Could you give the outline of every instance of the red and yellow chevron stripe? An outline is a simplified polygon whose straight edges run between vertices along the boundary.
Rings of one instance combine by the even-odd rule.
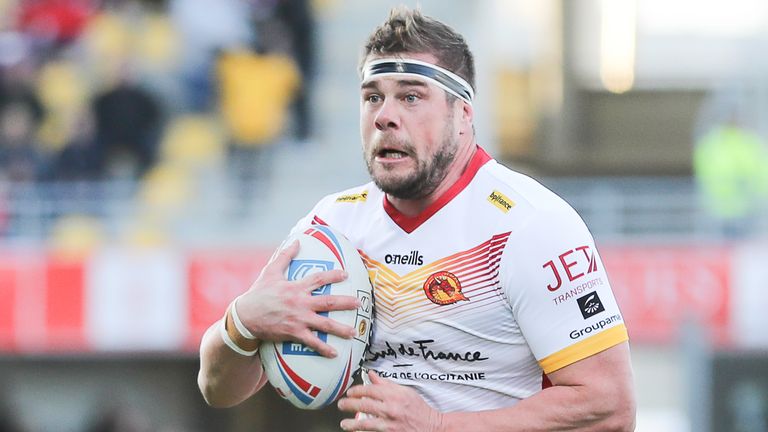
[[[499,288],[498,277],[498,268],[501,255],[510,233],[510,232],[495,235],[488,240],[476,246],[440,259],[401,276],[382,263],[373,259],[362,251],[360,253],[369,272],[369,276],[373,284],[377,311],[377,323],[393,328],[419,321],[426,316],[442,315],[460,306],[462,311],[472,310],[486,305],[503,294]],[[423,286],[431,274],[445,270],[456,276],[461,284],[461,293],[469,300],[447,305],[438,305],[430,301],[425,294]]]

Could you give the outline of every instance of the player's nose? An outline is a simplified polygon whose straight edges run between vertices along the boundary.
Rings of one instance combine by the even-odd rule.
[[[400,116],[396,104],[392,99],[386,99],[380,106],[375,116],[374,120],[376,128],[381,131],[389,129],[395,129],[399,128],[400,122]]]

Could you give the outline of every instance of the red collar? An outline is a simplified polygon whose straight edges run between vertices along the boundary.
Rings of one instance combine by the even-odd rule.
[[[416,216],[410,217],[403,214],[393,206],[384,194],[383,205],[385,210],[392,220],[402,229],[407,233],[411,233],[435,214],[461,192],[466,188],[480,168],[487,162],[492,159],[483,148],[478,145],[476,151],[465,170],[457,181],[435,201]]]

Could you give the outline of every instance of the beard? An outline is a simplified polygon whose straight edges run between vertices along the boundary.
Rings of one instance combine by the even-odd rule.
[[[395,198],[407,200],[422,199],[433,193],[445,178],[450,164],[454,161],[458,147],[458,140],[453,134],[452,122],[447,122],[442,144],[434,155],[427,159],[419,159],[412,143],[407,141],[397,141],[385,138],[381,141],[390,143],[397,142],[397,147],[402,149],[409,157],[413,158],[416,164],[415,170],[404,176],[386,175],[386,172],[379,175],[374,171],[373,165],[379,146],[373,146],[366,156],[365,160],[368,171],[373,181],[383,192]]]

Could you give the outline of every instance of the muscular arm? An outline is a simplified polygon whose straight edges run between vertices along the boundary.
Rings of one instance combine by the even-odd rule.
[[[628,344],[625,342],[565,367],[548,375],[554,385],[508,408],[476,412],[439,413],[427,405],[414,390],[373,376],[374,385],[353,387],[339,403],[340,410],[366,413],[375,417],[355,420],[346,419],[341,423],[345,431],[359,430],[380,431],[391,430],[445,432],[469,432],[604,431],[633,431],[635,423],[635,402]]]
[[[509,408],[497,410],[472,413],[446,413],[442,417],[441,431],[488,431],[633,431],[635,423],[635,404],[628,344],[625,342],[554,372],[548,375],[553,385]]]
[[[236,353],[224,344],[219,332],[220,323],[216,322],[205,333],[202,340],[200,350],[200,370],[198,376],[198,385],[207,403],[212,406],[222,408],[234,406],[242,402],[257,392],[266,382],[266,376],[263,372],[259,356],[247,357]]]
[[[343,325],[332,319],[321,316],[316,312],[355,309],[358,305],[358,299],[350,296],[311,296],[312,291],[321,286],[342,281],[347,277],[343,271],[337,270],[315,273],[296,281],[287,281],[284,275],[289,264],[299,251],[299,243],[295,242],[276,254],[251,287],[236,302],[237,312],[244,326],[260,341],[282,341],[289,340],[302,343],[327,357],[335,356],[334,348],[318,339],[315,330],[347,338],[357,334],[354,328]],[[221,322],[217,322],[208,329],[202,339],[200,349],[201,365],[198,377],[198,385],[207,403],[216,407],[230,407],[238,404],[256,393],[267,381],[258,355],[247,356],[236,353],[224,343],[219,332]]]

